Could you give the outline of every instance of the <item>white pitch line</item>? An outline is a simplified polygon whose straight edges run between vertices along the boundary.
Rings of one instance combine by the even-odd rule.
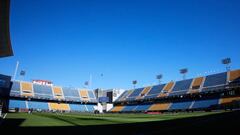
[[[6,113],[3,118],[4,120],[6,118],[7,114],[8,113]]]

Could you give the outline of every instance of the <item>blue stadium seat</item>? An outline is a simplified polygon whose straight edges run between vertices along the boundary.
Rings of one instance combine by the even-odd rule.
[[[37,97],[47,99],[53,99],[53,95],[52,88],[53,87],[44,85],[33,84],[33,88],[35,97]]]
[[[165,85],[166,84],[161,84],[163,85],[157,85],[152,87],[152,88],[144,98],[144,99],[153,98],[157,97],[163,89]]]
[[[31,101],[26,102],[28,103],[28,108],[37,109],[45,110],[49,110],[48,103],[47,102],[43,102]]]
[[[213,105],[217,105],[219,103],[219,99],[213,99],[211,100],[203,100],[195,101],[192,107],[192,109],[204,108],[208,108]]]
[[[95,95],[94,95],[93,91],[88,91],[89,98],[91,99],[95,99]]]
[[[85,105],[79,104],[69,104],[71,112],[72,111],[85,112],[87,111]]]
[[[133,101],[137,98],[135,97],[129,97],[128,96],[127,101]]]
[[[139,105],[133,110],[136,111],[147,111],[151,106],[151,104],[147,104],[149,105]]]
[[[67,87],[63,88],[62,89],[63,93],[66,100],[75,101],[81,101],[80,97],[79,92],[77,89],[69,88],[65,88]]]
[[[168,95],[170,96],[178,96],[186,94],[188,91],[189,90],[181,90],[183,91],[178,91],[172,92]]]
[[[10,93],[11,96],[20,96],[20,82],[16,81],[13,81],[12,87]]]
[[[90,112],[94,112],[94,106],[96,105],[86,105],[87,111]]]
[[[124,99],[124,97],[125,99],[128,94],[128,91],[124,91],[118,98],[116,101],[120,101]]]
[[[151,95],[145,96],[144,100],[145,99],[157,98],[158,94],[153,94],[155,95]]]
[[[124,108],[120,111],[124,112],[127,112],[134,111],[137,106],[135,105],[126,105],[128,106],[124,106]]]
[[[139,89],[135,89],[129,96],[130,97],[135,97],[139,96],[144,89],[145,88],[137,88]]]
[[[172,104],[169,109],[170,110],[184,110],[189,109],[192,103],[192,101],[188,101],[190,102],[178,102],[172,103]]]
[[[227,81],[227,72],[223,72],[225,73],[221,73],[207,76],[204,83],[203,87],[210,87],[220,85],[225,85]]]
[[[9,103],[9,108],[13,108],[26,109],[27,108],[26,105],[26,101],[18,100],[10,100]]]
[[[177,81],[175,84],[175,85],[172,90],[172,92],[179,91],[187,90],[190,89],[191,84],[193,79],[189,79],[187,80]]]

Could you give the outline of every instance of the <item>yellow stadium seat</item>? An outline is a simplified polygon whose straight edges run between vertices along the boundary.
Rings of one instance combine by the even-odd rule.
[[[57,110],[70,111],[70,109],[69,104],[61,103],[49,103],[50,109],[53,110]]]
[[[169,82],[168,84],[164,86],[163,90],[168,92],[172,92],[171,91],[174,85],[174,82]]]
[[[80,95],[82,100],[84,101],[88,101],[89,99],[88,95],[88,91],[86,90],[80,90]]]
[[[141,92],[140,96],[139,96],[135,99],[139,99],[144,98],[145,95],[150,91],[152,87],[145,87],[143,91]]]
[[[64,99],[62,89],[61,87],[53,87],[53,90],[55,98],[60,99]]]
[[[32,83],[22,82],[21,83],[21,95],[24,96],[28,96],[32,97],[33,95],[33,87]]]
[[[147,110],[154,111],[159,111],[168,110],[170,106],[170,103],[156,103],[158,104],[154,104]]]
[[[116,106],[110,111],[113,112],[119,112],[125,107],[123,106]]]
[[[236,100],[240,100],[240,97],[232,97],[230,98],[221,98],[220,100],[220,104],[223,104],[230,103]]]
[[[174,85],[174,82],[172,81],[170,82],[164,86],[163,90],[168,93],[160,93],[157,97],[165,97],[169,95],[167,94],[170,93]]]
[[[195,93],[198,93],[200,88],[203,83],[204,79],[203,77],[197,77],[199,78],[195,78],[192,84],[191,88],[188,93],[193,93],[191,94]]]
[[[195,87],[200,87],[202,85],[203,81],[204,78],[202,77],[198,77],[200,78],[195,78],[194,80],[191,88],[194,89],[199,89]]]
[[[165,93],[160,93],[157,97],[167,97],[169,95]]]
[[[240,70],[236,70],[234,71],[230,71],[229,76],[230,74],[229,78],[228,82],[229,80],[230,82],[240,78]]]

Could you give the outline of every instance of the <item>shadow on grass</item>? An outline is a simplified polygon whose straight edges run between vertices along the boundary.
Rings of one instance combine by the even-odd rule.
[[[7,130],[9,132],[13,132],[21,134],[22,133],[26,134],[27,133],[36,133],[40,131],[44,133],[43,135],[48,134],[56,134],[56,135],[60,134],[69,135],[67,134],[75,135],[79,134],[84,135],[84,134],[89,135],[93,135],[98,134],[96,135],[105,134],[114,135],[118,134],[125,135],[131,134],[132,135],[137,135],[160,134],[164,135],[167,134],[177,134],[175,135],[184,134],[193,134],[191,135],[199,134],[220,133],[235,134],[239,132],[240,128],[240,111],[235,111],[233,112],[229,112],[197,117],[177,119],[175,120],[160,121],[148,122],[139,123],[123,124],[105,125],[83,126],[56,127],[22,127],[18,126],[25,120],[16,120],[12,121],[11,119],[6,119],[6,121],[0,130],[0,131]]]
[[[107,119],[103,117],[101,118],[90,118],[92,119],[88,118],[75,117],[71,117],[71,121],[69,118],[70,117],[63,116],[65,117],[60,117],[56,115],[46,115],[40,114],[42,115],[37,114],[33,114],[36,115],[43,117],[47,117],[48,118],[57,120],[63,122],[67,123],[74,126],[81,126],[78,123],[80,122],[75,123],[74,121],[76,120],[77,121],[81,120],[86,123],[86,122],[91,123],[97,122],[98,123],[107,122],[105,123],[111,124],[115,122],[117,122],[119,121]],[[103,125],[102,123],[101,125]]]

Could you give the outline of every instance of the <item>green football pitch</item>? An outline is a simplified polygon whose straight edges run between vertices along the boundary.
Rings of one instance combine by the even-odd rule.
[[[156,121],[164,121],[177,119],[195,117],[201,116],[205,116],[213,114],[222,113],[220,112],[196,112],[192,113],[178,113],[160,114],[156,115],[144,114],[79,114],[67,113],[63,114],[49,113],[35,113],[31,114],[23,113],[9,113],[6,118],[6,122],[9,118],[13,122],[18,120],[20,119],[23,121],[17,126],[24,127],[46,127],[67,126],[81,126],[102,125],[122,124],[135,123],[151,122]],[[10,124],[11,126],[11,123],[7,123]]]

